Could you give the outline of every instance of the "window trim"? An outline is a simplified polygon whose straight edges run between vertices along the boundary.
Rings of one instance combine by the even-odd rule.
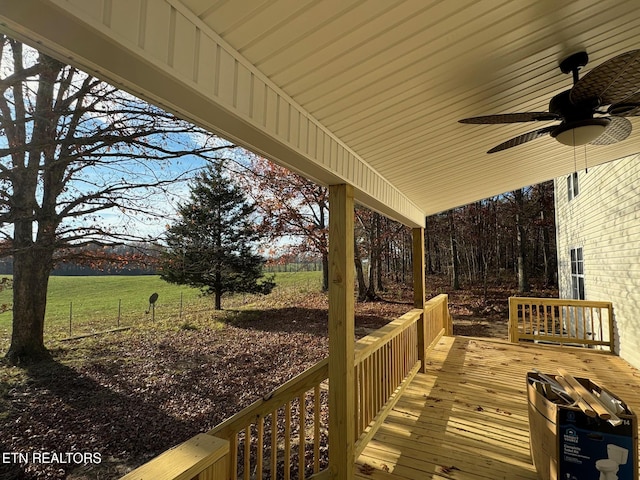
[[[572,299],[581,300],[586,300],[585,289],[584,258],[584,251],[583,247],[572,247],[569,253],[570,265],[571,295]]]
[[[567,193],[569,203],[573,199],[579,195],[579,187],[578,172],[576,171],[566,177],[567,181]]]

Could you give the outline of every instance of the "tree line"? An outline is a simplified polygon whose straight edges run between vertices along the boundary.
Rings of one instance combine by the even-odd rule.
[[[507,282],[516,282],[521,293],[529,291],[532,278],[547,286],[556,285],[555,223],[553,181],[520,189],[427,217],[425,221],[425,266],[428,274],[449,276],[452,289],[458,289],[463,283],[487,285],[489,280],[501,279]],[[253,156],[250,163],[232,164],[228,167],[251,197],[259,213],[258,230],[271,242],[286,237],[291,242],[288,246],[291,255],[311,255],[321,258],[324,272],[323,288],[328,288],[328,194],[327,189],[265,159]],[[386,283],[412,282],[412,233],[409,228],[378,213],[359,206],[355,210],[355,265],[359,300],[376,300],[386,289]]]

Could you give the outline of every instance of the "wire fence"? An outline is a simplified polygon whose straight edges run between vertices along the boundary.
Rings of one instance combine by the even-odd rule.
[[[177,296],[158,296],[155,302],[146,305],[140,302],[126,302],[121,299],[114,300],[112,305],[103,307],[98,310],[93,307],[93,300],[77,298],[69,301],[66,319],[59,312],[55,318],[45,319],[45,338],[56,339],[82,337],[142,325],[151,325],[155,322],[174,322],[177,327],[183,326],[188,328],[189,322],[198,316],[211,315],[214,311],[214,296],[188,296],[182,292]],[[301,294],[321,291],[321,278],[306,278],[292,283],[276,286],[268,297],[252,294],[241,293],[223,296],[222,305],[223,309],[249,308],[257,302],[267,302],[277,305],[294,299]]]
[[[214,314],[214,296],[203,296],[193,289],[167,287],[164,283],[157,284],[141,282],[137,291],[132,292],[109,283],[97,289],[92,277],[81,277],[78,281],[86,283],[80,288],[74,283],[67,288],[58,288],[48,299],[44,330],[45,342],[96,335],[107,332],[135,327],[148,328],[161,322],[180,328],[188,328],[203,319],[223,319],[225,314]],[[322,272],[315,270],[303,270],[287,267],[299,273],[276,273],[276,288],[267,296],[244,294],[224,295],[221,306],[226,310],[272,308],[285,305],[289,306],[299,302],[301,294],[317,294],[322,288]],[[0,349],[8,349],[12,332],[12,318],[11,289],[0,293],[0,303],[6,303],[7,307],[0,314]],[[153,304],[148,303],[149,296],[157,288],[160,295]]]

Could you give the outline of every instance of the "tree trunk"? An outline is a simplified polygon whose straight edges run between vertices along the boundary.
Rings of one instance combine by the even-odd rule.
[[[367,287],[363,271],[362,262],[360,256],[359,250],[354,237],[354,259],[357,278],[358,286],[358,301],[365,301],[367,292]]]
[[[218,266],[218,271],[215,272],[215,277],[216,281],[214,289],[214,297],[215,295],[214,304],[214,310],[221,310],[221,298],[223,293],[221,288],[222,282],[221,273]]]
[[[382,235],[382,219],[380,214],[374,212],[375,226],[375,243],[376,271],[376,277],[377,287],[378,291],[384,291],[382,266],[383,268],[382,255],[383,248],[381,239]]]
[[[44,345],[44,322],[46,307],[47,291],[51,262],[47,258],[51,259],[51,254],[37,254],[31,249],[19,252],[14,255],[13,296],[13,326],[11,344],[6,356],[12,364],[22,364],[51,359],[50,355]]]
[[[329,266],[328,253],[322,253],[322,291],[327,293],[329,286]]]
[[[517,209],[516,214],[516,236],[518,256],[517,257],[518,287],[519,293],[525,293],[530,291],[526,261],[526,238],[525,229],[523,224],[524,218],[524,197],[522,189],[514,191]]]
[[[365,301],[374,301],[378,299],[375,288],[375,274],[376,268],[380,268],[377,264],[375,229],[375,219],[378,214],[374,212],[372,218],[369,233],[369,264],[368,287],[365,296]]]
[[[448,212],[449,230],[452,261],[452,290],[460,290],[459,273],[459,262],[458,255],[457,242],[454,221],[453,212],[452,210]]]
[[[424,228],[425,235],[425,240],[426,262],[426,268],[428,274],[433,274],[434,272],[431,251],[431,238],[429,226],[429,217],[425,217],[425,230]]]
[[[543,232],[544,242],[544,252],[545,274],[545,279],[546,286],[550,287],[558,284],[556,277],[557,267],[554,252],[551,247],[551,239],[550,241],[551,234],[546,226]]]

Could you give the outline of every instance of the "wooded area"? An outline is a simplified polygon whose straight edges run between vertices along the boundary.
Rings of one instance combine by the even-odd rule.
[[[463,283],[487,286],[490,281],[517,283],[520,292],[528,291],[533,280],[548,286],[556,285],[555,220],[552,182],[544,183],[480,201],[426,218],[425,237],[425,262],[426,274],[449,275],[451,288],[456,291]],[[380,291],[384,293],[386,282],[411,282],[411,230],[372,211],[359,208],[356,214],[356,266],[360,299],[375,299]]]
[[[459,289],[461,282],[486,285],[489,280],[517,283],[521,292],[529,291],[531,278],[547,286],[556,285],[555,224],[553,181],[521,189],[428,217],[425,230],[425,249],[427,274],[449,275],[452,289]],[[295,258],[301,255],[320,258],[326,272],[328,239],[327,235],[328,215],[327,190],[284,168],[258,157],[252,157],[250,163],[236,163],[230,167],[249,191],[260,214],[260,230],[269,241],[286,238],[286,245],[266,250],[271,258]],[[355,217],[355,266],[360,300],[375,300],[388,283],[412,283],[412,241],[411,230],[399,223],[363,207],[357,207]],[[325,274],[322,288],[327,289],[327,278]]]

